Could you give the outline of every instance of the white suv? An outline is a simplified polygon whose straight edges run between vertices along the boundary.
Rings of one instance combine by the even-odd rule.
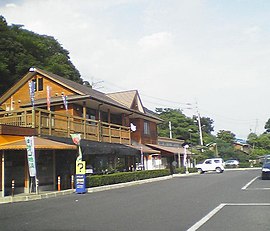
[[[205,172],[212,171],[216,171],[218,173],[222,173],[224,170],[224,162],[222,158],[210,158],[212,159],[207,159],[200,164],[198,164],[195,166],[200,174],[204,173]]]

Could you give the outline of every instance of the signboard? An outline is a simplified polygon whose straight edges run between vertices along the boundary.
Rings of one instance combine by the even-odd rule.
[[[76,193],[85,193],[86,191],[85,184],[86,186],[86,177],[85,172],[86,174],[86,167],[85,169],[86,163],[85,161],[76,161]]]
[[[86,193],[86,186],[85,188],[86,182],[86,178],[85,174],[76,174],[76,193]]]
[[[86,173],[85,164],[86,166],[85,161],[76,161],[76,174],[86,174]]]
[[[30,177],[35,177],[36,175],[36,170],[35,155],[34,142],[34,138],[33,136],[31,137],[25,137],[27,151],[27,155],[29,170]]]

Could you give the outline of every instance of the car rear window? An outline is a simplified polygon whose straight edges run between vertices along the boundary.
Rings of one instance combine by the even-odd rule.
[[[220,160],[214,160],[215,163],[220,163]]]

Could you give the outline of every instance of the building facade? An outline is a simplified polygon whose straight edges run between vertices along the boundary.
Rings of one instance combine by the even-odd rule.
[[[37,158],[37,176],[40,180],[40,184],[43,188],[52,190],[56,188],[57,176],[62,175],[63,188],[70,188],[70,179],[74,172],[74,165],[78,150],[70,138],[70,134],[81,134],[81,146],[83,153],[83,159],[87,161],[87,166],[95,174],[113,171],[133,171],[140,162],[144,169],[156,169],[158,165],[146,164],[147,157],[160,155],[160,151],[149,148],[144,144],[157,144],[157,124],[163,121],[144,107],[137,91],[131,91],[106,94],[46,71],[36,68],[31,68],[28,73],[24,76],[0,97],[0,125],[5,129],[0,132],[0,150],[2,159],[1,166],[1,186],[2,196],[9,194],[12,179],[16,181],[19,191],[30,192],[32,189],[28,169],[26,146],[23,142],[25,136],[34,136],[36,142],[35,146]]]

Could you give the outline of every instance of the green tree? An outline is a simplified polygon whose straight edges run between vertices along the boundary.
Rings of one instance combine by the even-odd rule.
[[[258,148],[262,148],[268,151],[269,153],[270,149],[270,134],[266,133],[268,134],[263,134],[259,136],[257,140],[257,144]]]
[[[215,131],[214,130],[213,124],[214,122],[211,118],[207,117],[202,117],[200,118],[202,129],[202,130],[204,133],[211,134],[211,132]],[[197,119],[196,116],[194,119],[198,120]],[[196,124],[198,123],[197,121]]]
[[[198,130],[192,119],[185,116],[180,109],[177,109],[165,108],[163,109],[156,109],[156,113],[157,112],[159,117],[164,120],[164,122],[158,126],[158,135],[160,136],[169,137],[170,132],[169,129],[169,122],[171,122],[172,132],[173,139],[174,138],[181,139],[183,140],[190,141],[190,139],[194,140],[199,138],[199,137],[196,131]]]
[[[270,131],[270,120],[269,118],[264,127],[265,128],[267,133],[269,133]]]
[[[0,87],[0,96],[8,89],[28,71],[30,67],[38,67],[45,70],[50,71],[56,74],[82,84],[83,82],[78,71],[70,60],[69,52],[66,50],[52,37],[44,35],[39,35],[24,29],[22,29],[23,25],[13,25],[9,26],[3,16],[0,16],[0,74],[1,78]]]
[[[258,141],[258,137],[257,134],[253,133],[250,133],[247,138],[247,143],[254,149],[257,145]]]
[[[229,144],[232,145],[235,140],[235,134],[230,131],[222,130],[220,130],[217,134],[217,139],[224,141],[224,142]]]

